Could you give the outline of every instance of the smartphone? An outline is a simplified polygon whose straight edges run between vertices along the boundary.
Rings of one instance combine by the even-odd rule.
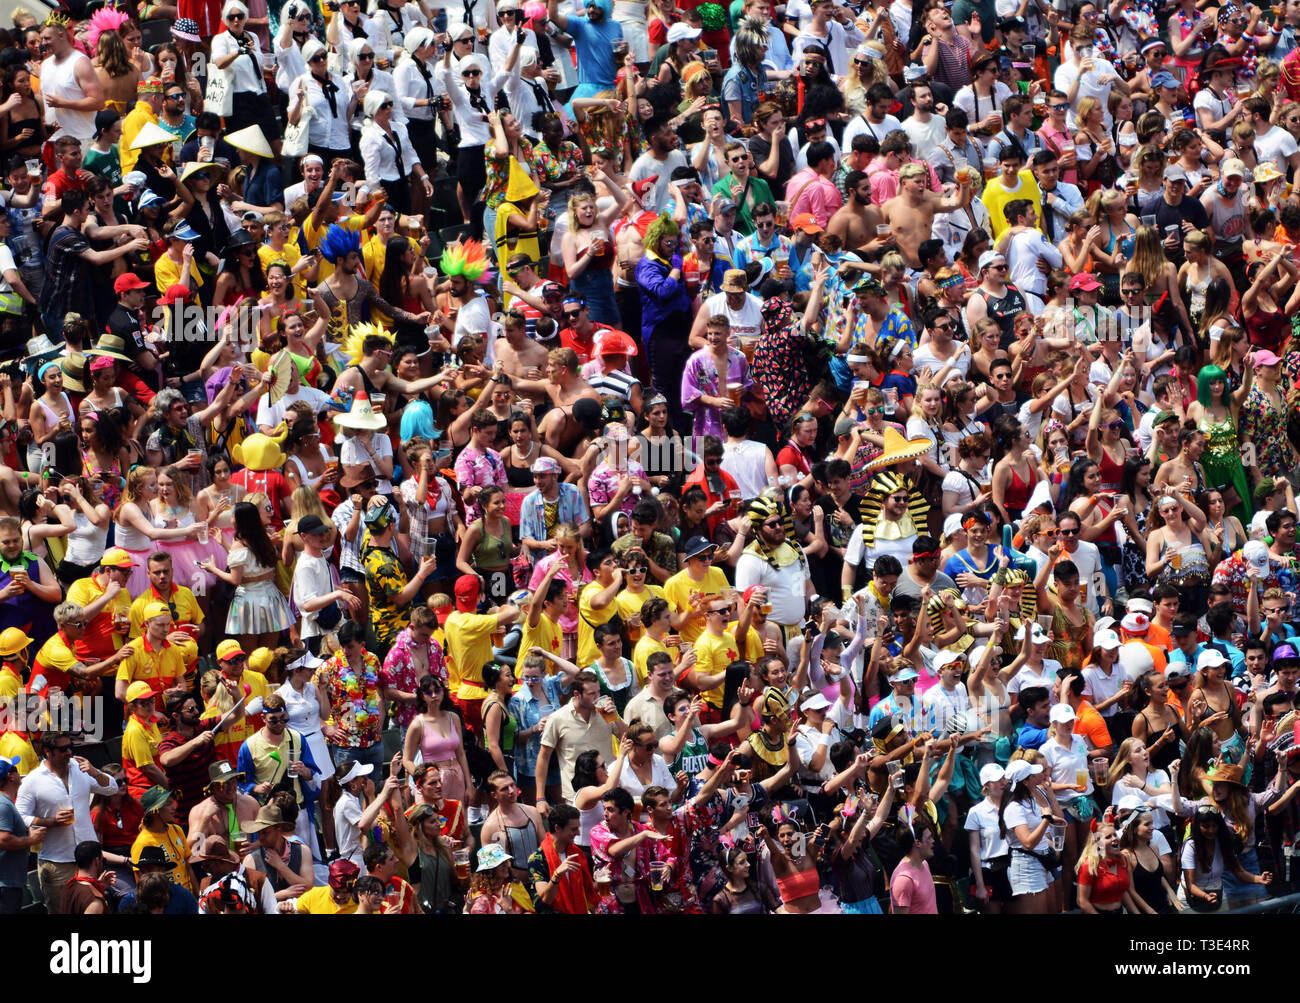
[[[398,768],[396,776],[399,782],[405,782],[407,778],[407,771],[404,765]]]

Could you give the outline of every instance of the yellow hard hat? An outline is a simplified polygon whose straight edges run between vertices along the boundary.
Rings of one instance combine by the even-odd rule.
[[[11,627],[0,632],[0,656],[7,657],[22,651],[32,644],[32,640],[22,629],[15,627]]]

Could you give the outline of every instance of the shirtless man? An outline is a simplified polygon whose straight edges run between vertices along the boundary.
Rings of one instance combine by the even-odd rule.
[[[393,351],[393,344],[388,338],[372,334],[363,339],[362,348],[363,358],[361,364],[347,367],[339,377],[336,386],[352,388],[355,392],[365,390],[368,394],[372,390],[387,394],[391,398],[395,395],[413,397],[439,384],[442,373],[412,381],[403,380],[388,369]]]
[[[869,255],[879,251],[887,242],[876,235],[876,226],[883,221],[880,208],[871,203],[871,181],[864,171],[854,170],[846,176],[845,187],[848,198],[830,219],[827,228],[829,234],[840,238],[845,250],[864,251]]]
[[[526,320],[523,314],[511,309],[502,316],[502,326],[503,336],[495,341],[495,354],[498,366],[510,376],[532,381],[540,381],[548,365],[548,352],[542,345],[527,336]],[[546,395],[538,391],[519,391],[536,405],[546,400]]]
[[[901,167],[899,173],[899,194],[885,202],[881,207],[884,222],[890,224],[892,237],[910,268],[921,268],[918,252],[921,243],[930,238],[935,214],[950,212],[968,205],[973,195],[969,182],[963,182],[952,195],[945,196],[925,189],[926,169],[921,163],[908,163]]]
[[[213,835],[227,839],[232,845],[247,841],[242,824],[254,821],[260,807],[256,799],[239,791],[237,782],[244,774],[235,771],[226,760],[216,760],[209,768],[208,796],[192,808],[189,814],[187,839],[196,852],[202,852],[204,842]]]
[[[600,403],[600,395],[579,374],[579,366],[576,353],[571,348],[555,348],[548,353],[546,381],[513,380],[515,388],[523,392],[546,393],[553,407],[544,416],[538,428],[544,443],[570,456],[585,434],[583,428],[572,416],[572,405],[583,397]]]

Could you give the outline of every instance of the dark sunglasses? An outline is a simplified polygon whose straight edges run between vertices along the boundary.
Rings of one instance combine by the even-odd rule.
[[[365,52],[358,54],[358,60],[373,60],[375,57],[373,52]]]
[[[582,310],[580,307],[579,309],[570,311],[568,310],[563,311],[563,315],[566,319],[573,320],[581,316]]]
[[[1055,532],[1058,537],[1063,536],[1075,536],[1079,535],[1080,530],[1077,528],[1073,529],[1059,529]]]
[[[226,17],[226,21],[238,21],[246,19],[246,15],[236,12],[231,14]]]
[[[462,72],[461,76],[481,76],[481,70],[477,69],[468,69]]]
[[[324,61],[327,57],[325,53],[319,53],[308,60],[309,64]]]

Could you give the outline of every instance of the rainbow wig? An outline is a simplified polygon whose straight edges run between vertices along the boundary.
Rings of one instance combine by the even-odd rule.
[[[320,244],[319,251],[326,260],[333,264],[350,253],[361,253],[361,239],[358,231],[350,230],[337,224],[331,224],[324,238]]]
[[[444,276],[449,277],[460,275],[470,283],[490,280],[491,276],[488,269],[488,262],[482,242],[468,240],[461,244],[447,247],[440,258],[439,267]]]

